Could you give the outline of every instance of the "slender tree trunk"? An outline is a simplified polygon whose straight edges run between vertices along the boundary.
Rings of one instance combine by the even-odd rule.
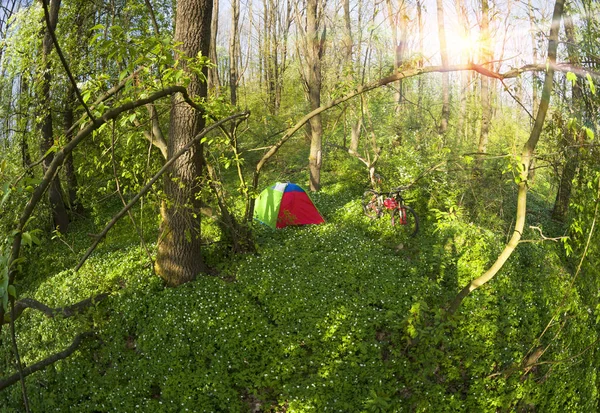
[[[320,38],[319,34],[320,20],[319,12],[320,0],[308,0],[307,5],[307,26],[306,30],[308,55],[307,60],[308,69],[307,78],[307,92],[310,105],[311,111],[317,109],[321,103],[321,89],[322,85],[321,64],[321,58],[324,51],[323,46],[325,32]],[[309,159],[310,191],[316,191],[320,190],[320,175],[322,163],[322,137],[323,133],[321,116],[317,115],[310,119],[309,123],[310,127],[310,150]]]
[[[354,50],[353,45],[352,24],[350,10],[350,0],[343,0],[343,15],[345,25],[344,38],[345,62],[346,66],[345,70],[348,72],[347,79],[348,83],[352,84],[355,80],[354,79],[355,73],[353,56]],[[348,150],[349,154],[354,154],[358,153],[358,148],[360,139],[362,124],[362,110],[355,121],[355,116],[351,116],[351,135]]]
[[[165,197],[161,207],[161,223],[156,262],[156,272],[170,285],[175,286],[192,280],[206,268],[201,251],[200,192],[202,188],[201,178],[203,171],[203,148],[201,142],[173,163],[165,179],[164,189]],[[174,41],[181,43],[180,49],[185,56],[196,56],[200,51],[205,57],[209,53],[212,10],[212,0],[178,0],[176,13]],[[185,103],[180,95],[172,98],[171,116],[167,152],[169,158],[197,135],[206,126],[203,115]],[[189,73],[191,80],[187,88],[190,96],[207,97],[207,86],[196,74]],[[182,67],[188,70],[184,60],[179,61]],[[204,76],[208,75],[205,67]]]
[[[40,73],[41,79],[38,85],[38,96],[37,98],[41,114],[41,120],[38,125],[42,138],[40,146],[41,155],[44,156],[42,164],[44,172],[47,170],[54,157],[52,152],[47,153],[54,144],[53,122],[52,109],[50,105],[51,100],[50,87],[52,83],[52,76],[50,54],[53,48],[53,42],[48,26],[43,32],[41,64],[42,69]],[[48,194],[53,217],[54,228],[64,234],[68,229],[69,223],[69,219],[63,196],[60,180],[57,174],[54,178],[48,190]],[[56,29],[61,0],[52,0],[49,7],[50,21],[50,26],[52,30]]]
[[[560,221],[565,221],[567,217],[571,197],[572,183],[579,166],[580,150],[580,146],[583,142],[585,135],[583,131],[576,130],[577,126],[568,124],[563,126],[563,134],[560,140],[565,159],[558,189],[552,213],[553,218]],[[579,49],[576,43],[574,29],[573,21],[571,16],[564,16],[564,24],[567,41],[567,51],[570,64],[576,67],[580,65]],[[582,108],[584,82],[579,76],[572,87],[571,107],[576,114],[582,113],[581,106]]]
[[[231,105],[236,106],[237,104],[238,69],[237,51],[239,28],[239,12],[240,4],[239,0],[232,0],[231,7],[231,23],[229,45],[229,68],[230,90]]]
[[[417,19],[418,31],[418,49],[419,57],[417,63],[417,67],[423,67],[424,63],[424,28],[423,9],[423,5],[422,0],[416,0]],[[424,83],[423,77],[419,75],[417,82],[417,96],[418,94],[417,103],[417,112],[420,117],[422,110],[421,111],[422,104],[422,93],[424,86],[423,81]]]
[[[65,167],[64,165],[67,188],[69,206],[71,210],[81,212],[81,206],[77,198],[77,191],[78,187],[72,153],[65,157]],[[73,131],[71,130],[74,120],[74,113],[73,106],[76,102],[75,93],[71,84],[68,89],[64,112],[64,124],[65,136],[67,143],[71,141],[73,136]]]
[[[525,226],[529,170],[533,157],[535,149],[540,137],[549,105],[553,87],[553,78],[558,42],[558,36],[564,5],[564,0],[556,0],[549,37],[548,50],[548,62],[540,106],[530,136],[522,149],[520,181],[518,187],[517,209],[515,227],[511,238],[493,265],[481,276],[473,280],[458,293],[447,311],[451,314],[456,312],[467,295],[491,280],[503,266],[519,243]]]
[[[219,0],[213,0],[213,8],[211,26],[211,37],[209,57],[214,66],[208,69],[208,88],[215,96],[219,96],[220,92],[220,84],[218,67],[217,44],[218,29],[219,9]],[[234,0],[235,2],[240,0]]]
[[[535,23],[534,9],[532,5],[531,0],[528,0],[528,7],[530,27],[531,38],[532,52],[532,56],[533,64],[538,64],[538,52],[536,39],[537,31]],[[535,115],[538,105],[538,96],[539,92],[538,89],[537,76],[536,72],[532,72],[531,77],[532,75],[532,113]]]
[[[21,136],[20,147],[21,145],[21,159],[23,168],[26,169],[31,165],[31,157],[29,151],[29,146],[27,140],[29,125],[29,117],[25,115],[27,114],[30,102],[30,95],[29,86],[27,78],[28,73],[22,72],[20,75],[19,106],[19,112],[17,115],[17,125],[19,133]],[[29,176],[33,176],[33,171],[29,168],[28,173]]]
[[[491,120],[490,87],[490,79],[486,76],[480,76],[480,85],[481,125],[478,146],[478,154],[486,154],[489,138],[489,132]],[[491,41],[489,27],[489,5],[488,0],[481,0],[481,7],[482,13],[481,20],[482,54],[482,64],[489,68],[488,62],[492,61],[493,52],[491,49]],[[476,166],[480,171],[483,166],[483,157],[480,155]]]
[[[467,140],[467,130],[465,126],[465,121],[467,118],[467,104],[469,92],[469,73],[463,71],[460,75],[460,102],[459,113],[457,121],[457,137],[460,143]],[[456,6],[460,33],[465,39],[469,34],[469,21],[466,6],[464,0],[456,0]],[[464,51],[462,57],[464,63],[471,61],[472,57],[469,53],[471,51]]]
[[[392,36],[392,42],[394,49],[393,69],[394,73],[398,72],[401,62],[401,46],[399,38],[399,33],[400,27],[399,23],[402,18],[402,12],[400,8],[395,12],[392,0],[386,0],[386,4],[388,12],[388,18]],[[400,80],[397,85],[397,89],[394,93],[394,100],[396,104],[396,110],[399,110],[399,105],[401,104],[402,94],[402,81]]]
[[[447,133],[450,112],[449,93],[449,73],[446,72],[442,74],[442,109],[441,118],[439,126],[439,130],[441,134]],[[448,60],[445,29],[443,2],[442,0],[437,0],[437,6],[438,32],[439,38],[442,67],[448,67]]]

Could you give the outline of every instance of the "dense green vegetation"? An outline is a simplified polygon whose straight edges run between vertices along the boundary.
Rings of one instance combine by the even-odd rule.
[[[151,1],[48,1],[49,11],[26,1],[8,0],[14,9],[0,8],[0,338],[0,413],[42,412],[586,412],[600,411],[600,282],[598,216],[600,201],[600,155],[598,151],[598,5],[588,0],[556,2],[554,31],[549,30],[552,11],[535,2],[515,11],[511,1],[482,1],[457,19],[478,18],[481,50],[457,55],[451,56],[452,70],[423,61],[427,46],[405,52],[404,61],[390,53],[413,28],[423,42],[422,2],[387,2],[385,13],[374,1],[298,1],[295,17],[289,3],[265,2],[259,18],[270,29],[263,33],[252,25],[242,27],[228,53],[220,43],[214,65],[202,54],[184,52],[208,45],[174,32],[174,25],[192,22],[177,7],[206,12],[214,2],[183,0],[158,5]],[[278,181],[292,181],[306,187],[327,223],[271,230],[251,218],[252,201],[264,187]],[[384,191],[406,185],[405,198],[421,218],[419,234],[411,238],[390,224],[389,216],[373,221],[364,215],[360,199],[369,187]],[[536,60],[514,78],[509,64],[484,48],[489,24],[498,38],[489,49],[502,49],[519,34],[498,35],[503,21],[537,28],[531,33]],[[498,272],[474,288],[454,307],[461,292],[489,270],[514,239],[516,248]],[[181,163],[156,176],[182,144],[190,144],[198,159]],[[192,144],[193,127],[181,132],[181,120],[193,118],[212,130]],[[178,267],[196,268],[195,259],[202,263],[190,281],[177,274]],[[171,230],[180,231],[170,250],[160,250]],[[390,45],[387,23],[403,25]],[[100,234],[118,213],[122,216],[103,240]],[[546,39],[560,39],[556,58]],[[58,41],[50,48],[50,29],[54,21]],[[176,175],[191,164],[198,166],[191,174]],[[245,68],[238,80],[225,76]],[[168,220],[180,214],[186,217],[174,225]],[[158,182],[139,195],[153,176]],[[127,214],[122,207],[138,198]],[[68,63],[58,58],[58,43]]]
[[[27,280],[19,284],[19,293],[59,307],[108,290],[112,295],[77,318],[46,318],[37,312],[26,312],[19,320],[19,346],[25,365],[66,348],[77,334],[94,330],[94,336],[69,358],[27,378],[30,402],[36,411],[246,411],[487,411],[506,410],[593,411],[598,407],[596,295],[589,293],[596,279],[590,266],[571,289],[575,262],[568,260],[560,243],[524,243],[494,282],[474,293],[457,315],[445,320],[442,310],[460,287],[487,267],[504,245],[505,230],[510,226],[510,212],[503,220],[493,209],[475,216],[469,208],[453,205],[452,179],[445,173],[433,173],[409,194],[424,223],[417,239],[398,239],[386,220],[372,222],[363,216],[359,201],[364,182],[357,181],[352,160],[337,159],[328,173],[326,189],[312,197],[327,220],[326,225],[272,230],[256,226],[257,254],[230,257],[219,242],[207,247],[209,260],[218,270],[218,276],[205,276],[176,289],[165,289],[158,277],[152,275],[148,258],[125,220],[77,274],[70,270],[89,243],[84,234],[97,231],[94,221],[101,222],[113,213],[109,207],[77,223],[77,228],[60,239],[43,238],[27,252]],[[561,231],[548,218],[550,204],[539,194],[531,195],[532,222],[550,232]],[[18,385],[1,392],[3,411],[20,411],[21,395]],[[523,358],[537,346],[549,346],[540,364],[524,370]],[[514,200],[514,185],[500,178],[494,183],[506,196],[506,210]],[[390,165],[403,165],[402,153],[390,158]],[[475,206],[496,198],[496,190],[485,199],[472,200]],[[555,315],[554,321],[540,341],[542,331]],[[5,329],[3,342],[10,340]],[[302,174],[292,177],[302,182]]]

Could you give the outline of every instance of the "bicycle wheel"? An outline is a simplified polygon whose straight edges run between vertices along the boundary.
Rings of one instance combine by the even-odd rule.
[[[379,205],[378,194],[372,190],[368,190],[363,194],[362,204],[363,210],[366,216],[372,219],[375,219],[380,217],[382,213],[381,205]]]
[[[398,231],[405,233],[410,236],[415,236],[418,231],[419,227],[419,219],[417,215],[413,209],[409,206],[405,205],[400,205],[392,211],[392,216],[391,223],[396,227]]]

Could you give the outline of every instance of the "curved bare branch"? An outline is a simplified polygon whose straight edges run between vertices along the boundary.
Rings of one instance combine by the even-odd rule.
[[[91,306],[107,298],[110,295],[107,293],[103,293],[92,297],[90,297],[74,304],[68,306],[55,308],[50,307],[43,303],[31,298],[24,298],[14,303],[14,317],[16,321],[24,311],[28,308],[37,310],[43,313],[49,318],[53,318],[59,315],[66,318],[79,314]],[[0,319],[0,324],[5,324],[11,322],[11,313],[7,313],[1,321]]]
[[[57,361],[67,358],[77,350],[81,344],[84,338],[91,337],[95,335],[93,332],[85,332],[76,336],[71,345],[61,352],[56,353],[41,361],[30,366],[25,367],[22,371],[24,377],[41,370]],[[16,383],[20,380],[20,373],[16,373],[0,380],[0,391]]]

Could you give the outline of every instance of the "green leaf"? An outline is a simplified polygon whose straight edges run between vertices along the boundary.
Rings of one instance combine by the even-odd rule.
[[[82,98],[85,104],[86,103],[88,102],[91,95],[91,90],[87,90],[82,93]]]
[[[7,290],[8,294],[9,295],[16,299],[17,297],[16,290],[15,286],[11,284],[12,285],[9,285]]]
[[[586,78],[587,78],[591,93],[595,95],[596,92],[595,85],[592,78],[590,74],[586,74]]]
[[[10,188],[8,184],[5,184],[4,189],[3,187],[4,196],[3,196],[1,201],[0,202],[0,207],[4,205],[7,201],[9,197],[11,192]]]
[[[588,138],[591,140],[593,140],[595,136],[594,132],[591,128],[585,127],[584,128],[584,129]]]
[[[22,243],[27,246],[31,246],[32,244],[32,238],[29,232],[23,232],[22,237]]]
[[[576,80],[577,80],[577,76],[572,72],[567,72],[566,76],[568,81],[569,81],[573,84],[575,84]]]

